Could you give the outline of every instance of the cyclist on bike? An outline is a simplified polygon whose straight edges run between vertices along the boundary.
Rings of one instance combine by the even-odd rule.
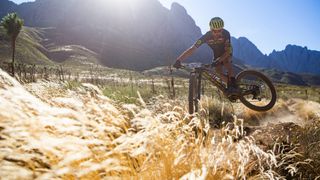
[[[224,21],[219,17],[215,17],[211,19],[209,24],[210,30],[199,39],[189,48],[185,51],[177,58],[175,63],[173,66],[176,68],[182,68],[181,61],[182,61],[193,54],[198,47],[205,43],[212,49],[214,54],[213,65],[216,71],[224,83],[225,82],[227,85],[229,93],[236,91],[236,84],[233,71],[232,64],[232,47],[230,37],[230,33],[224,29]],[[227,69],[228,73],[226,76],[223,72],[223,67]]]

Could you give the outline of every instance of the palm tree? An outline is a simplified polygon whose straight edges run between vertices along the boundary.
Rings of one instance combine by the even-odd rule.
[[[9,14],[2,18],[1,24],[4,28],[5,29],[8,36],[10,36],[11,40],[12,50],[12,62],[11,66],[12,70],[12,75],[13,77],[15,73],[14,70],[14,64],[15,54],[16,40],[22,28],[23,24],[23,20],[19,18],[17,14],[15,13],[9,13]]]

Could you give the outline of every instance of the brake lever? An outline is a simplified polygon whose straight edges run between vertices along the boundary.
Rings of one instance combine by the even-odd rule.
[[[213,66],[211,67],[215,67],[223,62],[220,61],[220,58],[218,58],[218,59],[214,61],[211,65]]]

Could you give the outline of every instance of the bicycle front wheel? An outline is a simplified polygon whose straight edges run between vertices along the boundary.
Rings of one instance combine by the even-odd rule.
[[[258,111],[267,111],[269,110],[275,105],[277,96],[275,88],[270,79],[263,74],[259,72],[252,70],[246,70],[239,73],[236,78],[238,86],[241,91],[241,94],[239,98],[242,103],[247,107],[253,110]]]
[[[197,74],[193,72],[190,74],[189,83],[189,87],[188,100],[189,110],[189,114],[193,114],[193,113],[198,111],[198,98],[199,100],[198,92],[198,87],[197,89],[198,84],[198,80],[196,75]]]

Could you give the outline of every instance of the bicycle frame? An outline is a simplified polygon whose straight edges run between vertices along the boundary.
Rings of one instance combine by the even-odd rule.
[[[199,81],[198,88],[199,92],[200,92],[202,76],[206,79],[210,81],[213,84],[221,91],[224,93],[225,93],[227,89],[225,85],[222,82],[221,78],[215,73],[211,67],[211,65],[205,65],[201,67],[197,67],[190,73],[194,73],[198,74],[198,83]],[[210,67],[207,67],[208,66]]]
[[[226,95],[226,90],[227,90],[225,86],[219,78],[216,73],[214,73],[212,67],[211,69],[211,65],[203,65],[200,67],[194,67],[190,74],[189,85],[189,113],[191,114],[195,112],[198,112],[198,102],[200,101],[201,97],[201,84],[202,76],[206,79],[208,80]]]
[[[203,64],[199,67],[191,67],[193,68],[190,74],[189,83],[189,94],[188,98],[189,108],[189,113],[192,114],[198,111],[198,104],[200,100],[201,96],[201,82],[202,78],[208,80],[221,91],[222,91],[223,95],[227,97],[231,102],[235,102],[239,99],[241,103],[242,103],[249,108],[256,111],[266,111],[272,108],[276,101],[276,91],[271,81],[266,76],[261,73],[257,71],[251,70],[244,70],[237,74],[236,78],[238,87],[237,92],[229,92],[226,86],[222,81],[219,75],[213,70],[212,65],[208,64]],[[252,103],[252,100],[264,103],[260,95],[261,91],[260,87],[254,83],[245,81],[250,80],[250,77],[254,78],[258,78],[258,80],[263,82],[265,87],[268,87],[271,97],[262,97],[266,100],[271,100],[269,101],[264,101],[268,104],[263,105]],[[247,97],[247,95],[251,95]]]

